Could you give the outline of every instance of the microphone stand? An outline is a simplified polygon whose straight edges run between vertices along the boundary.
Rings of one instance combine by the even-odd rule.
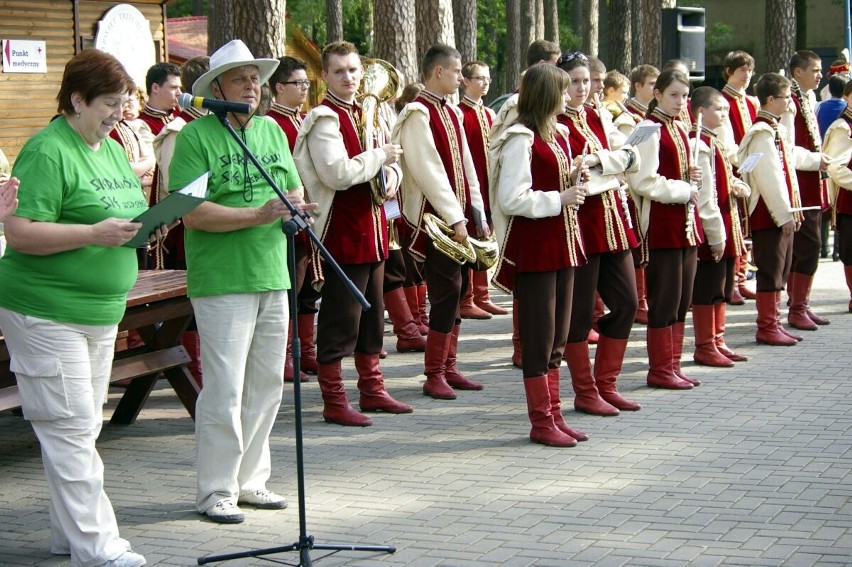
[[[288,545],[217,555],[205,556],[197,559],[197,565],[242,558],[255,557],[286,552],[299,552],[299,563],[293,564],[272,560],[281,564],[311,567],[313,563],[309,552],[313,549],[330,552],[318,559],[343,551],[354,551],[395,553],[397,547],[391,546],[344,544],[318,544],[312,535],[307,534],[305,495],[305,482],[300,374],[300,344],[298,333],[292,332],[291,345],[294,373],[294,396],[299,532],[298,541]],[[283,231],[286,235],[289,274],[295,275],[295,248],[294,237],[299,231],[304,230],[332,269],[345,284],[352,295],[360,304],[365,311],[370,309],[371,305],[360,291],[346,275],[318,238],[308,222],[308,214],[297,210],[280,189],[256,157],[252,153],[228,121],[226,111],[213,111],[219,120],[292,214],[292,219],[283,223]],[[291,328],[297,330],[298,290],[291,288],[288,294]]]

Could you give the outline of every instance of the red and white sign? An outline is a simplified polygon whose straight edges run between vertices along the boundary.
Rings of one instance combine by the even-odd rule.
[[[2,67],[4,73],[47,73],[46,42],[43,41],[8,39],[9,40],[2,40]]]

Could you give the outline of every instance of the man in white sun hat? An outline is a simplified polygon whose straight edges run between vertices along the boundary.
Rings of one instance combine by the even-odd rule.
[[[197,510],[217,523],[238,523],[245,520],[239,504],[266,509],[286,508],[286,500],[265,487],[271,472],[269,437],[281,401],[287,336],[288,310],[286,291],[290,286],[282,222],[290,213],[214,114],[187,123],[178,137],[169,171],[169,191],[178,190],[209,171],[208,200],[184,217],[188,291],[200,335],[205,384],[196,404]],[[210,58],[210,70],[195,81],[193,95],[248,104],[251,114],[227,114],[227,120],[293,203],[305,211],[314,207],[304,203],[302,186],[282,131],[272,120],[253,116],[261,97],[261,89],[278,65],[277,59],[256,59],[241,40],[233,40],[216,51]]]

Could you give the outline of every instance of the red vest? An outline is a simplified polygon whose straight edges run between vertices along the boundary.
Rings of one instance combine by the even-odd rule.
[[[739,144],[746,133],[753,123],[756,118],[758,109],[753,100],[738,92],[726,84],[722,91],[722,95],[729,102],[729,120],[733,130],[735,143]]]
[[[559,214],[552,217],[536,219],[518,216],[510,217],[508,231],[501,260],[494,278],[504,287],[510,290],[514,288],[515,274],[525,272],[543,272],[554,271],[582,265],[587,262],[576,212],[563,206]],[[553,143],[549,144],[536,134],[533,142],[530,165],[532,180],[532,191],[545,191],[550,192],[564,190],[570,186],[570,164],[567,142],[562,136],[556,135]]]
[[[796,170],[802,206],[819,206],[825,209],[828,203],[827,184],[821,179],[820,171],[802,171]],[[816,118],[809,103],[803,107],[802,101],[794,92],[792,98],[797,110],[794,120],[795,136],[795,145],[806,149],[811,152],[817,152],[821,150],[809,131],[808,121],[817,129]],[[804,116],[807,112],[808,117]]]
[[[425,90],[414,101],[424,105],[429,115],[429,124],[436,150],[442,162],[450,186],[453,190],[468,223],[468,227],[475,227],[470,201],[470,188],[464,169],[461,140],[462,136],[462,127],[457,115],[447,104],[446,99],[440,98]],[[425,256],[426,243],[429,238],[422,223],[422,213],[419,226],[412,226],[414,241],[410,246],[411,250],[421,256]],[[423,212],[435,214],[435,210],[426,199],[423,206]]]
[[[649,249],[661,249],[684,248],[697,245],[701,243],[703,233],[696,208],[685,204],[667,204],[651,200],[650,218],[647,238]],[[671,118],[656,108],[649,117],[650,121],[661,123],[658,174],[668,179],[688,181],[688,168],[691,163],[691,151],[686,133],[674,122],[680,118]],[[690,238],[686,237],[688,221],[691,225]]]
[[[295,109],[291,109],[285,106],[273,102],[267,114],[269,117],[273,118],[282,129],[287,137],[289,145],[290,151],[292,153],[298,133],[303,121],[304,115],[300,113]]]
[[[458,105],[463,115],[463,122],[465,135],[474,165],[486,213],[490,213],[488,172],[489,168],[488,155],[488,134],[493,123],[493,119],[482,103],[477,103],[464,96]]]
[[[165,126],[167,124],[173,120],[175,116],[175,112],[166,112],[153,109],[146,104],[140,112],[139,118],[147,124],[151,130],[155,138]],[[159,168],[158,165],[155,169],[149,202],[150,206],[159,201],[159,189],[160,183]]]
[[[722,217],[726,240],[723,258],[738,257],[745,251],[740,223],[738,204],[736,198],[731,195],[730,190],[734,180],[731,166],[726,156],[724,147],[714,135],[705,130],[700,138],[712,149],[711,153],[715,175],[714,187],[702,187],[701,191],[715,189],[716,200]],[[711,251],[706,239],[698,248],[698,260],[703,261],[714,261]],[[690,133],[690,138],[694,139],[695,133]]]
[[[630,223],[618,189],[614,189],[601,194],[588,196],[577,212],[585,250],[588,255],[596,254],[620,252],[636,247],[638,243],[634,230],[630,230]],[[587,153],[591,153],[603,149],[609,149],[608,141],[599,115],[595,112],[584,109],[569,109],[558,117],[558,121],[569,129],[569,141],[571,153],[575,156],[582,155],[584,146],[588,143]]]
[[[762,113],[759,113],[754,123],[761,122],[769,124],[775,131],[775,143],[777,151],[776,156],[766,156],[760,159],[776,159],[783,172],[786,184],[786,188],[791,206],[796,207],[798,200],[796,197],[792,183],[791,174],[792,171],[788,162],[785,146],[785,142],[778,132],[777,127],[777,120],[771,119]],[[749,223],[752,231],[757,230],[773,229],[778,227],[761,197],[757,203],[749,218]]]
[[[624,105],[627,109],[634,117],[639,119],[640,121],[645,119],[647,114],[647,107],[641,107],[639,102],[636,99],[632,98]]]
[[[360,183],[342,191],[336,191],[322,238],[325,246],[340,264],[359,264],[383,261],[388,257],[387,222],[383,207],[374,204],[369,183]],[[360,111],[360,107],[340,101],[329,94],[321,104],[331,109],[338,115],[340,126],[340,133],[349,158],[353,158],[364,152],[357,127]]]

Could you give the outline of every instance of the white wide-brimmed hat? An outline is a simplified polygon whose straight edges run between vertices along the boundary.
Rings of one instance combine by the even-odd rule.
[[[221,47],[210,56],[209,70],[197,79],[193,86],[193,95],[208,98],[215,98],[210,85],[218,76],[231,69],[253,64],[259,68],[259,79],[261,86],[267,82],[279,64],[278,59],[255,58],[245,44],[240,39],[235,39]]]

